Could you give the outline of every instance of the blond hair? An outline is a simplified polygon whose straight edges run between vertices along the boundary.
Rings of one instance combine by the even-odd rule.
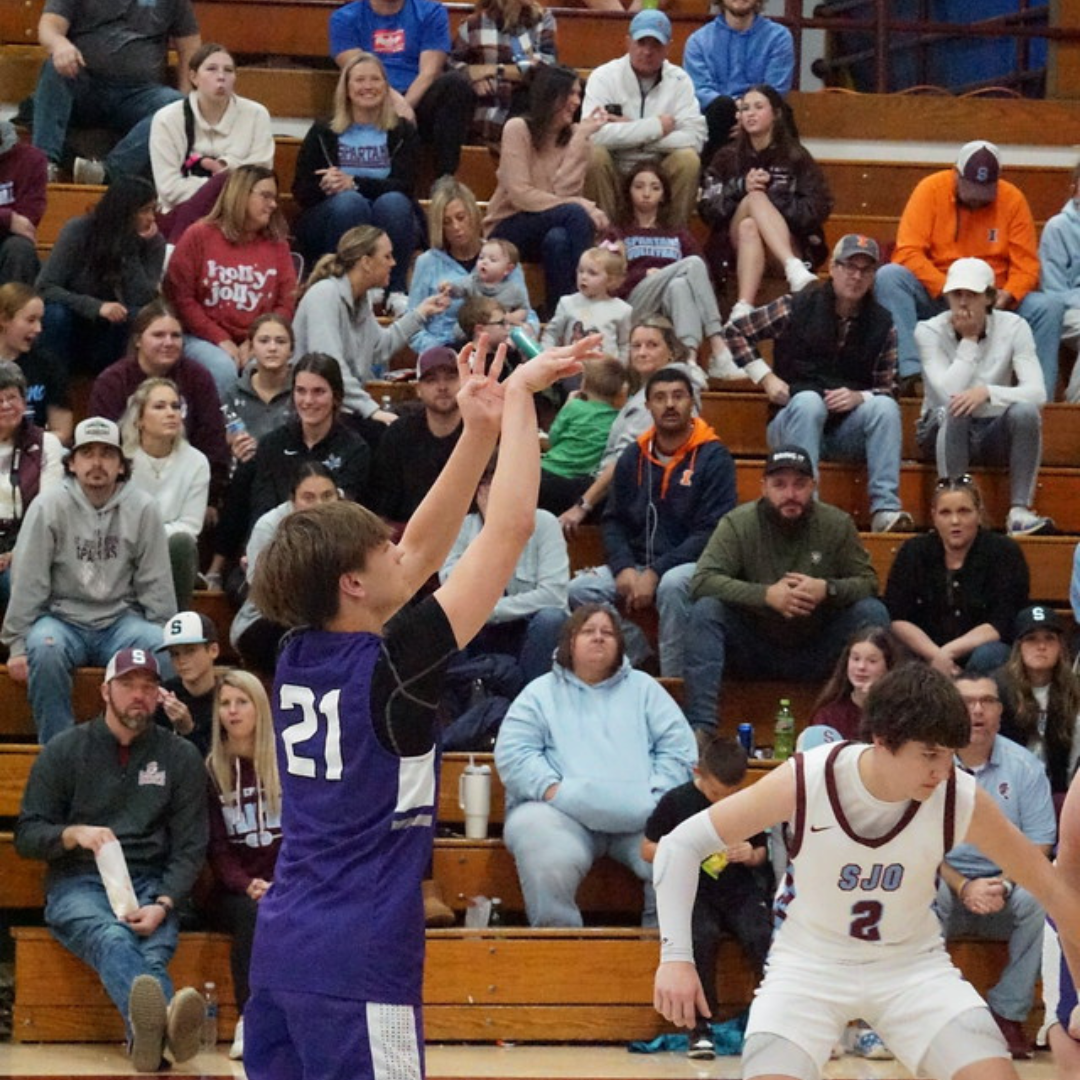
[[[361,51],[347,63],[342,70],[334,92],[334,111],[330,126],[331,130],[339,135],[343,133],[355,122],[348,94],[348,81],[351,73],[359,64],[366,63],[376,67],[382,79],[386,91],[379,115],[373,125],[380,130],[389,131],[397,125],[399,119],[394,107],[384,67],[380,59],[372,53]]]
[[[151,394],[157,388],[164,387],[173,391],[176,395],[178,400],[183,401],[178,386],[172,379],[164,377],[151,377],[143,380],[129,398],[119,424],[122,445],[125,456],[131,458],[141,445],[139,424],[143,417]],[[174,452],[187,441],[182,423],[179,433],[174,438],[170,451]]]
[[[482,215],[474,194],[468,186],[450,176],[438,181],[432,189],[428,212],[428,228],[430,248],[440,250],[444,248],[445,240],[443,232],[445,215],[448,208],[453,202],[458,201],[462,203],[471,222],[476,236],[482,239]]]
[[[226,804],[239,805],[240,793],[236,788],[237,756],[230,746],[228,736],[220,720],[220,694],[225,687],[232,687],[248,697],[254,706],[256,716],[253,761],[257,784],[266,800],[266,804],[275,815],[281,812],[281,789],[270,704],[263,683],[253,673],[231,668],[220,677],[215,688],[211,742],[211,748],[206,760],[207,768]]]
[[[278,179],[274,170],[260,165],[241,165],[232,170],[214,205],[203,221],[215,225],[230,243],[240,243],[244,238],[244,226],[246,221],[248,201],[257,183],[271,178],[278,188]],[[262,235],[272,240],[282,240],[288,236],[288,227],[279,203]]]
[[[342,277],[364,258],[373,255],[378,241],[386,233],[381,228],[371,225],[359,225],[348,230],[341,236],[335,252],[322,256],[315,265],[308,280],[305,291],[323,279],[330,277]]]
[[[627,270],[627,261],[622,251],[603,246],[595,246],[585,250],[579,258],[579,265],[582,260],[588,259],[601,267],[607,276],[611,284],[616,287],[625,277]]]

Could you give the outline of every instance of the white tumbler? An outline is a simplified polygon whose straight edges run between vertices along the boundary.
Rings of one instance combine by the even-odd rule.
[[[471,754],[469,762],[459,778],[459,805],[465,815],[465,836],[470,839],[482,839],[487,837],[491,798],[491,770],[487,764],[477,765]]]

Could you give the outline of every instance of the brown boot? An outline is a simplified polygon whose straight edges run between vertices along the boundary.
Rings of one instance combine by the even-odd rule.
[[[433,878],[422,881],[422,893],[424,909],[425,923],[426,927],[449,927],[455,924],[455,915],[451,908],[445,903],[440,885]]]

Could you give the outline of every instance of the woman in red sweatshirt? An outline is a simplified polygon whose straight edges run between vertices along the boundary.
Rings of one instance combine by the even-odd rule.
[[[248,329],[258,316],[273,311],[291,318],[295,307],[297,282],[296,273],[287,241],[287,225],[278,205],[278,183],[272,169],[248,164],[234,170],[209,215],[186,230],[171,257],[165,279],[165,293],[177,310],[184,330],[184,353],[210,370],[222,400],[231,389],[248,358]]]

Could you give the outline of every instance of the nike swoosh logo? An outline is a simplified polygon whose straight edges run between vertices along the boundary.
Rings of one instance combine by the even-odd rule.
[[[834,826],[819,826],[811,825],[809,830],[813,833],[824,831],[832,828]]]
[[[284,449],[284,455],[289,456],[295,456],[300,452],[296,450]]]

